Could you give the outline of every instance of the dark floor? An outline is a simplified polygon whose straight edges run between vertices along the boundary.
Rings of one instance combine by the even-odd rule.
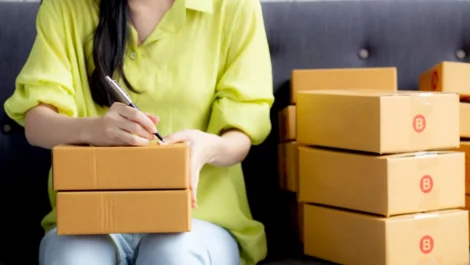
[[[291,259],[287,259],[276,261],[268,261],[264,263],[259,264],[261,265],[335,265],[335,263],[333,263],[316,259],[308,257],[303,258]]]
[[[336,263],[332,263],[330,262],[317,260],[313,259],[307,259],[288,259],[280,261],[273,261],[265,263],[259,264],[262,265],[333,265]]]

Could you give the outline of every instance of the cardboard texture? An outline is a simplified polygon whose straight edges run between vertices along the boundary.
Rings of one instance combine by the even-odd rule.
[[[278,113],[279,135],[279,142],[295,141],[296,135],[296,109],[295,105],[290,105],[282,110]]]
[[[284,175],[280,178],[283,179],[285,184],[284,189],[296,193],[298,190],[298,145],[294,142],[284,143],[280,144],[280,149],[282,153],[280,159],[279,163],[283,164],[281,167],[282,171],[281,174]]]
[[[419,78],[419,89],[422,91],[431,91],[452,92],[460,94],[461,98],[464,99],[470,97],[470,64],[466,63],[458,62],[443,62],[439,64],[421,74]]]
[[[465,203],[464,191],[465,181],[465,158],[463,152],[445,152],[411,153],[383,156],[344,152],[315,148],[299,147],[299,201],[327,205],[386,216],[464,207]]]
[[[334,262],[339,264],[358,265],[422,265],[426,264],[459,265],[469,265],[468,213],[466,210],[450,210],[438,212],[400,216],[389,218],[382,218],[371,215],[367,215],[310,205],[305,205],[305,210],[304,250],[305,254]]]
[[[332,69],[301,69],[292,71],[291,82],[291,104],[295,104],[297,100],[297,92],[301,91],[312,90],[348,89],[372,89],[388,91],[397,91],[397,70],[393,67],[384,67],[382,68],[354,68]]]
[[[81,146],[58,146],[53,149],[53,186],[56,191],[105,190],[118,190],[187,189],[189,185],[189,147],[185,144],[166,145],[152,144],[144,147],[103,147]]]
[[[464,152],[465,154],[465,194],[466,194],[470,195],[470,141],[462,141],[459,148],[455,150],[457,151]]]
[[[62,235],[99,234],[126,233],[155,233],[178,232],[187,232],[191,230],[191,203],[190,190],[177,190],[173,191],[120,191],[102,192],[98,191],[90,192],[57,192],[57,234]]]
[[[465,138],[470,138],[470,103],[460,103],[460,137]]]
[[[470,220],[470,196],[466,195],[465,198],[466,203],[465,203],[466,205],[464,209],[468,211],[469,219]],[[470,237],[470,221],[469,222],[469,239]]]
[[[377,153],[381,154],[446,149],[459,147],[460,126],[459,121],[460,112],[458,95],[454,93],[440,93],[404,91],[397,92],[346,90],[324,90],[322,91],[303,91],[298,93],[297,112],[297,144],[302,145],[313,145]]]

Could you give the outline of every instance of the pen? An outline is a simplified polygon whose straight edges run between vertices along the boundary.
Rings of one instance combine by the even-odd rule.
[[[118,83],[118,82],[114,80],[108,76],[104,77],[108,83],[111,87],[116,97],[120,102],[138,110],[140,109],[132,102],[132,101],[130,97],[125,91]],[[163,143],[165,143],[162,136],[157,132],[156,131],[155,136]]]

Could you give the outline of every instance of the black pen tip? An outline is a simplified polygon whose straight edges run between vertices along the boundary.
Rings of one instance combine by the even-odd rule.
[[[164,141],[162,136],[157,132],[156,134],[155,132],[155,136],[162,142],[165,143],[165,141]]]

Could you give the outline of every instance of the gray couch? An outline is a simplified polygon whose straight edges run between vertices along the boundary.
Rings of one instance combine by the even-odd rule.
[[[288,104],[289,96],[288,92],[290,73],[293,68],[321,68],[394,66],[398,67],[400,89],[416,89],[418,74],[442,60],[469,62],[470,44],[470,1],[450,0],[402,0],[326,1],[266,2],[263,6],[273,65],[276,102],[272,111],[273,128],[277,128],[276,113]],[[36,264],[39,241],[43,233],[39,224],[42,217],[50,210],[46,192],[47,172],[50,166],[50,152],[29,146],[25,139],[23,130],[7,118],[0,107],[0,226],[2,230],[0,236],[0,262],[8,265],[25,264]],[[328,264],[298,257],[299,245],[295,238],[295,233],[287,228],[289,214],[285,194],[277,190],[277,133],[275,129],[263,145],[253,148],[244,164],[248,193],[254,216],[265,223],[268,235],[270,264]],[[0,105],[12,92],[16,76],[26,59],[35,35],[34,25],[38,4],[23,2],[4,2],[0,1]],[[7,212],[11,218],[4,218]]]

